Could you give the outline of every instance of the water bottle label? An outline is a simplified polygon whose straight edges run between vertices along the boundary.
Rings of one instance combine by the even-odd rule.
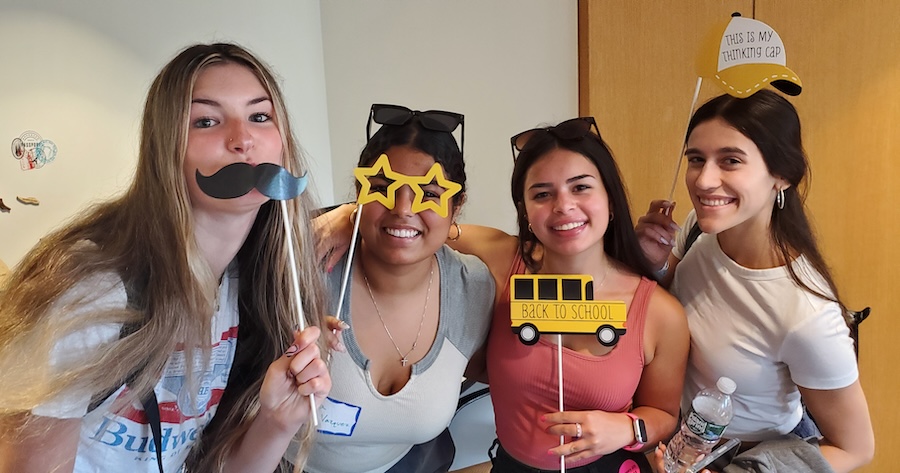
[[[688,428],[696,435],[708,441],[716,441],[721,437],[726,427],[727,426],[712,423],[707,421],[692,409],[687,416],[686,421]]]

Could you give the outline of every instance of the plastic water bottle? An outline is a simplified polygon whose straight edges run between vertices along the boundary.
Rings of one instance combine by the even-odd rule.
[[[680,473],[685,471],[694,463],[701,454],[708,454],[715,447],[733,416],[733,409],[731,395],[736,390],[736,383],[728,377],[722,377],[716,382],[716,387],[703,389],[692,400],[690,411],[684,416],[680,430],[672,439],[667,446],[664,462],[666,473]]]

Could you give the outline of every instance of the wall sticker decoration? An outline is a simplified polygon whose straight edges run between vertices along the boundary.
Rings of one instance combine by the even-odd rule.
[[[29,130],[22,133],[19,137],[14,139],[11,144],[11,152],[14,158],[20,161],[20,168],[24,171],[38,169],[55,160],[57,153],[57,146],[53,141],[41,138],[41,135],[34,131]]]

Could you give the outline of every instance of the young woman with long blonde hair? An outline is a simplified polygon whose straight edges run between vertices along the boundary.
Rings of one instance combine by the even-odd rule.
[[[324,295],[317,271],[307,221],[308,209],[314,208],[308,192],[286,203],[297,234],[288,240],[279,205],[255,190],[234,199],[216,199],[200,191],[195,174],[209,176],[230,163],[277,164],[296,176],[308,170],[292,133],[281,92],[269,68],[243,48],[230,44],[199,44],[184,49],[163,68],[150,87],[144,111],[136,177],[121,197],[93,206],[73,221],[42,239],[15,268],[0,299],[0,440],[0,471],[130,471],[192,471],[272,471],[279,467],[284,450],[300,428],[312,433],[310,395],[321,403],[331,383],[317,341]],[[307,329],[299,333],[289,269],[289,241],[295,242]],[[152,393],[155,407],[144,402]]]

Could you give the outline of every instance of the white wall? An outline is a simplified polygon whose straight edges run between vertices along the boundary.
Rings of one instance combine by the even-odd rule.
[[[335,193],[339,202],[353,199],[353,171],[365,142],[365,127],[371,103],[394,103],[421,110],[442,109],[465,114],[465,156],[468,178],[468,205],[464,208],[462,221],[495,226],[511,232],[515,230],[515,212],[509,196],[509,180],[513,165],[508,138],[516,133],[549,122],[554,123],[577,115],[577,2],[573,0],[473,0],[434,1],[412,0],[327,0],[322,2],[322,21]]]
[[[159,0],[150,2],[90,0],[1,0],[0,5],[0,187],[0,197],[13,211],[0,214],[0,258],[12,267],[41,236],[70,217],[88,203],[114,194],[128,186],[135,166],[141,112],[147,88],[159,69],[182,48],[195,42],[234,41],[244,45],[270,64],[281,78],[287,104],[299,140],[314,162],[310,171],[320,200],[332,201],[331,164],[318,0],[289,0],[248,2],[243,0]],[[56,143],[59,150],[55,161],[38,170],[22,171],[10,150],[11,141],[29,129]],[[16,203],[16,196],[35,196],[41,203],[36,207]]]

